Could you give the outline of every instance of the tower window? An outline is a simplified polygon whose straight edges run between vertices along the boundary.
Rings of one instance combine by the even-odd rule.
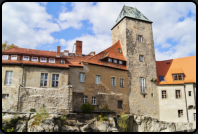
[[[143,55],[140,55],[139,58],[140,62],[143,62]]]
[[[183,117],[183,110],[178,110],[178,117]]]
[[[121,55],[122,53],[122,52],[120,48],[118,48],[118,51]]]
[[[142,42],[142,35],[138,35],[138,41],[141,42]]]
[[[122,100],[118,100],[118,108],[121,109],[123,108],[122,103],[123,105]]]

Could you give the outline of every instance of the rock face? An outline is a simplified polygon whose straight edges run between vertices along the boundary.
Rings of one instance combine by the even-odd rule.
[[[32,125],[35,120],[35,114],[30,115],[28,114],[23,114],[17,115],[7,114],[3,116],[2,122],[2,126],[9,129],[14,128],[15,133],[16,132],[116,132],[118,131],[116,127],[115,126],[115,122],[112,116],[108,114],[108,120],[110,121],[105,121],[101,122],[97,120],[98,114],[82,114],[66,115],[66,119],[64,120],[61,119],[61,115],[53,114],[49,114],[49,117],[39,123],[39,125]]]

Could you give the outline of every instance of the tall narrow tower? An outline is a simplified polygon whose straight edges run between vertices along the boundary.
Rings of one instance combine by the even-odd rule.
[[[123,6],[122,10],[119,15],[117,19],[115,24],[112,29],[112,43],[114,43],[118,40],[120,40],[122,47],[123,53],[127,61],[128,75],[128,88],[130,89],[129,98],[129,105],[131,114],[136,114],[145,115],[159,119],[159,101],[157,89],[157,81],[156,66],[154,46],[152,27],[152,22],[145,17],[142,13],[135,8],[126,6]]]

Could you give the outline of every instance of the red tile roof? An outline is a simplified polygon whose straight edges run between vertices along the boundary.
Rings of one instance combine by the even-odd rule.
[[[117,42],[112,45],[112,46],[101,52],[97,54],[96,55],[89,58],[83,61],[83,62],[99,65],[109,67],[115,68],[117,69],[128,70],[126,66],[125,65],[117,64],[103,61],[100,59],[103,59],[107,57],[108,57],[124,61],[126,61],[125,57],[123,55],[123,51],[122,54],[119,53],[118,48],[120,48],[122,52],[122,48],[119,39]]]
[[[170,84],[175,84],[192,83],[196,83],[196,55],[194,56],[192,56],[180,58],[168,60],[162,61],[156,61],[157,73],[158,79],[158,83],[159,85]],[[172,73],[173,74],[180,74],[178,73],[183,73],[184,75],[184,80],[182,81],[173,81]],[[159,77],[160,76],[164,76],[165,80],[160,82]],[[168,65],[167,62],[167,61],[170,61]]]

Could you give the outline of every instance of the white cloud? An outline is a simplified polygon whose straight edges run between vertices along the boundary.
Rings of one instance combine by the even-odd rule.
[[[46,11],[46,7],[42,6],[41,7],[39,3],[27,2],[7,2],[3,4],[2,9],[2,41],[3,43],[6,39],[9,43],[9,44],[13,43],[18,46],[20,47],[31,48],[35,48],[36,46],[49,43],[50,44],[55,42],[55,41],[54,37],[49,34],[56,31],[60,31],[58,24],[52,22],[52,16],[47,13]]]
[[[61,39],[59,40],[61,45],[66,46],[66,40],[65,39]]]

